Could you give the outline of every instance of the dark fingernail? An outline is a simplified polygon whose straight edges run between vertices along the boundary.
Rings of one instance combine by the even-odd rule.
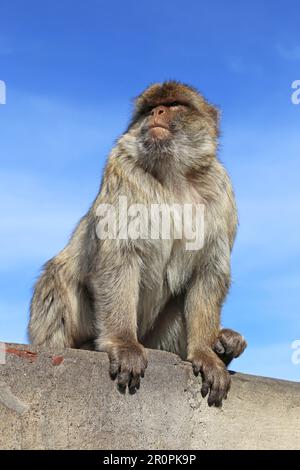
[[[125,386],[122,384],[117,384],[118,391],[122,394],[125,394],[126,392],[126,384]]]
[[[225,351],[224,347],[220,344],[221,345],[215,345],[214,347],[214,351],[219,354],[224,354],[225,352]]]

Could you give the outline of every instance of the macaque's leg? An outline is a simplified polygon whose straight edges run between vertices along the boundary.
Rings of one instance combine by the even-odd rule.
[[[183,298],[178,297],[170,300],[165,307],[156,320],[153,327],[142,341],[143,345],[148,348],[162,350],[174,353],[180,356],[184,361],[186,358],[186,331],[183,307]]]
[[[65,274],[58,260],[55,258],[48,262],[36,285],[30,308],[29,337],[32,344],[38,346],[44,346],[54,348],[77,347],[82,338],[80,324],[79,304],[78,293],[75,284]]]
[[[186,360],[187,354],[186,327],[184,315],[183,298],[179,298],[171,299],[156,320],[152,329],[142,340],[142,344],[147,348],[167,351],[178,355],[184,360]],[[213,349],[226,366],[235,358],[239,357],[245,349],[247,345],[246,341],[242,335],[231,329],[221,329],[214,345]]]

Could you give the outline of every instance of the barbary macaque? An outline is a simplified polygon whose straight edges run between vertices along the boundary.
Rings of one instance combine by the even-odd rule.
[[[217,157],[218,133],[218,111],[201,96],[196,89],[175,81],[152,84],[136,100],[131,122],[109,155],[99,193],[89,211],[80,221],[66,247],[45,265],[44,270],[37,282],[31,304],[29,335],[33,344],[59,348],[82,348],[89,342],[96,350],[107,352],[110,360],[110,374],[121,389],[134,393],[139,387],[147,365],[147,354],[145,348],[159,349],[175,353],[191,363],[195,374],[202,376],[202,397],[208,396],[208,405],[220,406],[230,387],[230,376],[226,367],[232,359],[239,356],[247,346],[244,338],[234,330],[220,329],[220,311],[230,285],[230,258],[237,227],[237,211],[230,179]],[[178,236],[180,216],[172,215],[170,237],[144,236],[149,223],[147,216],[140,219],[143,236],[124,236],[124,215],[120,214],[119,200],[125,197],[128,207],[136,205],[150,210],[153,205],[182,207],[187,204],[204,207],[203,244],[195,249],[187,249],[187,236]],[[113,236],[103,236],[104,230],[99,230],[102,208],[113,208],[121,221],[118,227],[113,223]],[[190,224],[197,227],[197,220]],[[159,220],[150,223],[159,225]]]

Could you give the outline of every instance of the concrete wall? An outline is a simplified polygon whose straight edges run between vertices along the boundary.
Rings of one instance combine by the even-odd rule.
[[[136,395],[121,395],[108,375],[108,362],[106,354],[81,350],[47,351],[35,351],[28,346],[6,344],[6,363],[0,366],[0,448],[5,449],[226,449],[300,449],[300,383],[289,382],[239,374],[233,376],[231,393],[221,409],[210,409],[200,395],[200,379],[194,377],[190,365],[172,354],[149,350],[149,365],[140,390]]]

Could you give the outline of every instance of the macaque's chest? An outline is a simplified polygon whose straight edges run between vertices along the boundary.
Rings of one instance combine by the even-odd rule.
[[[205,213],[203,204],[188,200],[181,203],[172,204],[171,218],[167,219],[167,210],[159,221],[157,217],[152,220],[152,224],[160,224],[160,231],[156,225],[154,232],[161,235],[157,238],[150,238],[145,244],[141,243],[140,250],[142,261],[139,308],[140,327],[142,335],[152,326],[155,319],[170,298],[179,294],[184,290],[202,256],[205,232]]]
[[[137,241],[143,264],[142,277],[144,277],[143,285],[149,287],[166,284],[173,294],[180,291],[187,281],[193,269],[195,262],[199,257],[204,244],[205,234],[205,207],[199,194],[188,189],[182,194],[155,201],[148,205],[147,209],[139,219],[140,223],[139,228],[143,238]]]
[[[148,259],[149,264],[146,265],[146,260],[144,260],[143,267],[141,274],[140,291],[138,309],[138,314],[139,334],[143,337],[152,327],[157,317],[171,298],[176,296],[183,292],[188,282],[192,275],[199,256],[199,252],[185,250],[184,240],[177,240],[169,241],[163,240],[156,244],[152,251],[152,256]]]

